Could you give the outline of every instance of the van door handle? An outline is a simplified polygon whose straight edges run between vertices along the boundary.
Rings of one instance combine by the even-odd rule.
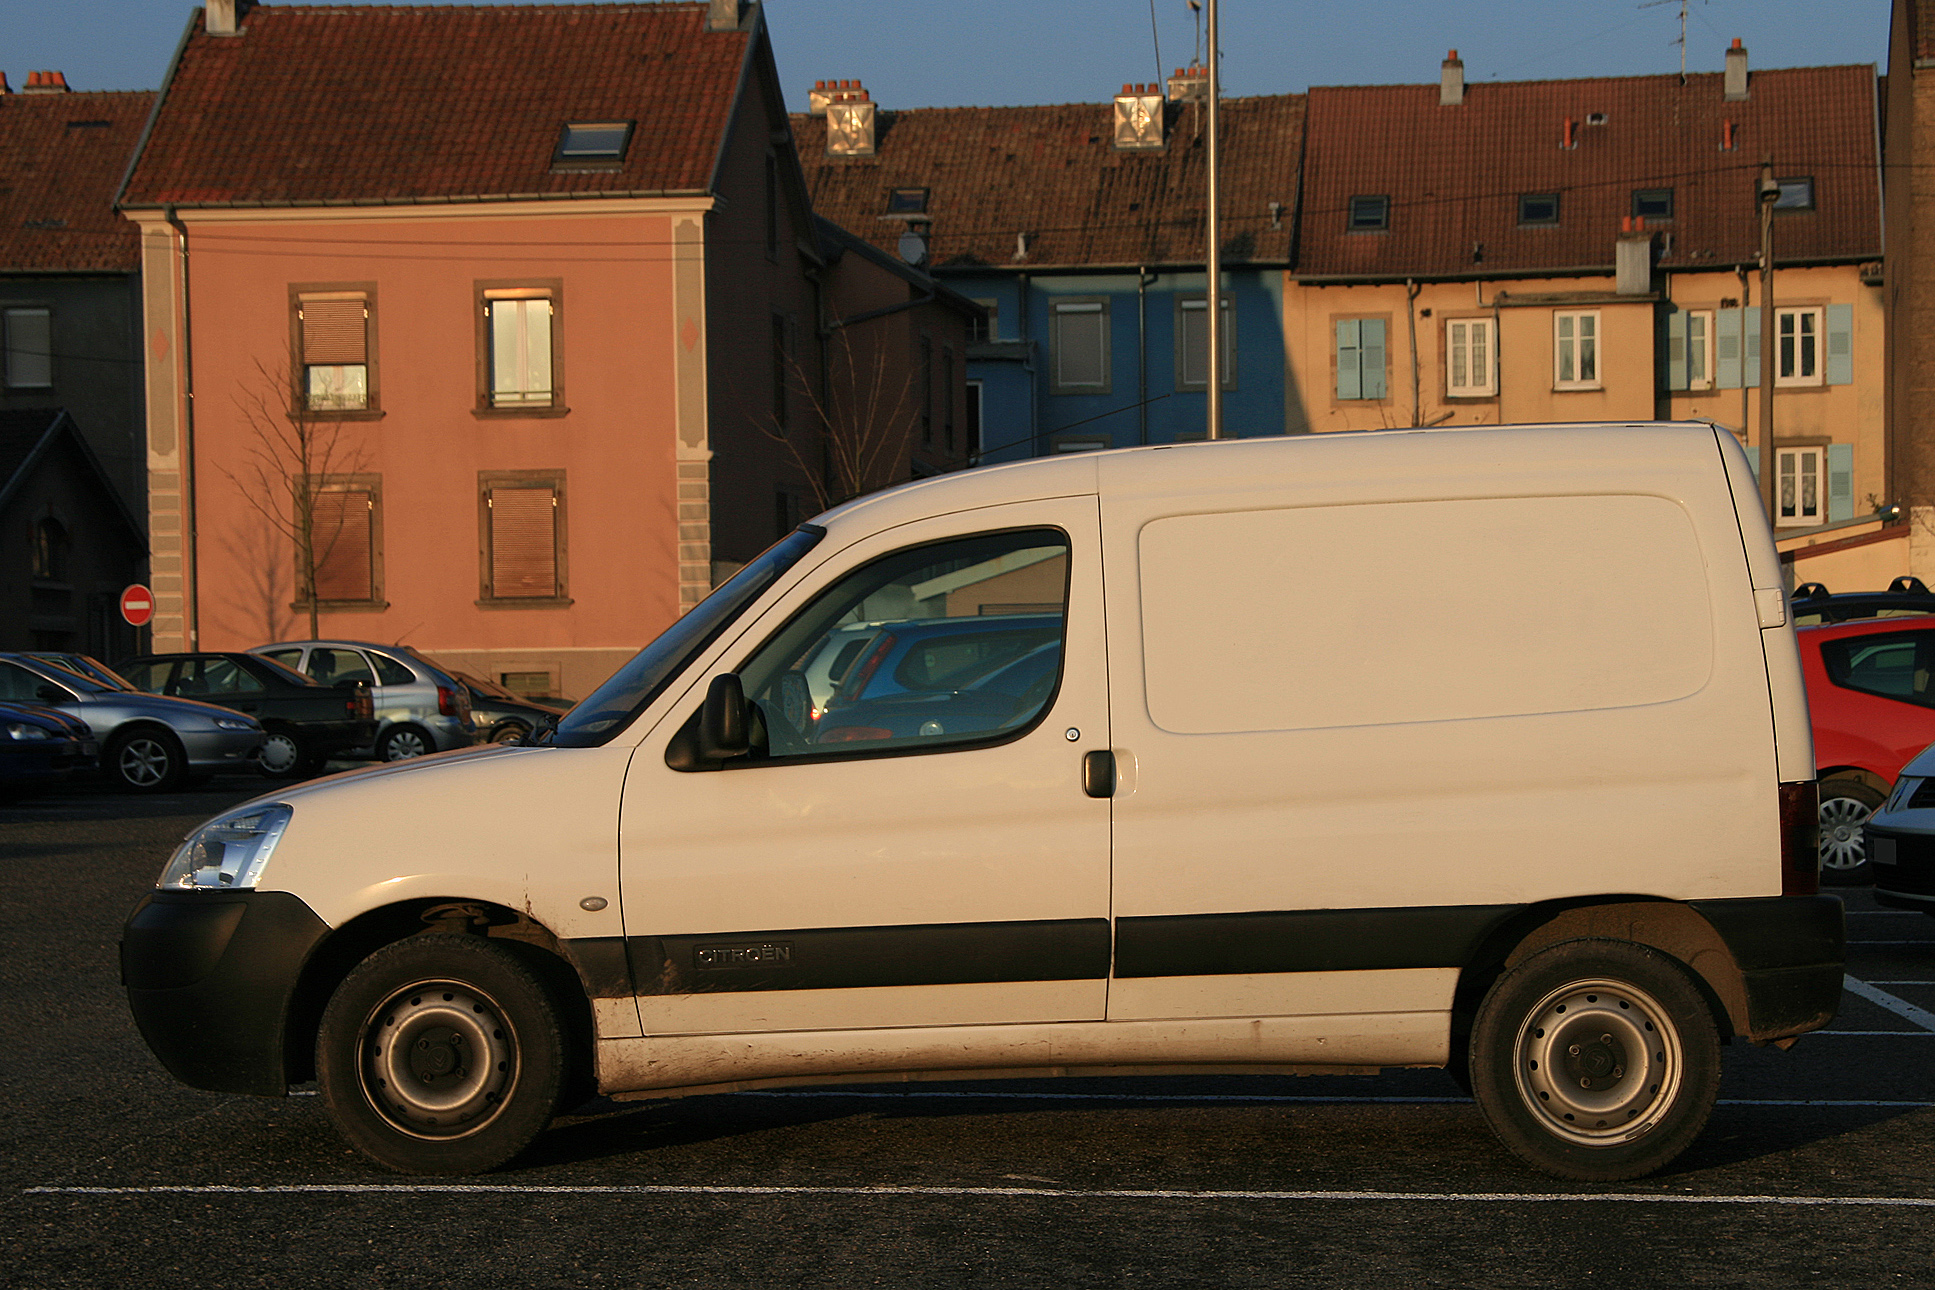
[[[1116,785],[1116,766],[1113,751],[1105,750],[1087,752],[1083,757],[1082,784],[1084,793],[1093,798],[1109,798],[1113,796]]]

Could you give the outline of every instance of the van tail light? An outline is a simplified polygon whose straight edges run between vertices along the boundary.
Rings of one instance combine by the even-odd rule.
[[[1782,886],[1783,895],[1813,895],[1819,892],[1819,810],[1817,781],[1784,783],[1779,786]]]
[[[843,726],[826,730],[819,735],[817,742],[822,743],[879,740],[892,738],[892,731],[884,728],[861,726]]]

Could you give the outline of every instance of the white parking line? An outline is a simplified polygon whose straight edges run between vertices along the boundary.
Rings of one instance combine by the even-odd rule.
[[[1849,976],[1844,976],[1844,987],[1847,991],[1876,1004],[1922,1028],[1926,1032],[1935,1033],[1935,1013],[1901,999],[1868,983]]]
[[[901,1185],[897,1186],[562,1185],[526,1184],[399,1183],[393,1184],[190,1185],[33,1187],[25,1190],[29,1195],[96,1195],[100,1196],[217,1195],[486,1195],[835,1197],[892,1198],[1051,1198],[1097,1200],[1255,1201],[1318,1201],[1476,1204],[1601,1202],[1654,1205],[1733,1205],[1738,1206],[1935,1208],[1935,1197],[1650,1194],[1644,1193],[1451,1193],[1325,1190],[1205,1190]]]

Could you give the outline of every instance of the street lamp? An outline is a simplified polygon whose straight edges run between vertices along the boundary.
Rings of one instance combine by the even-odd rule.
[[[1761,389],[1759,451],[1761,495],[1770,524],[1776,523],[1776,460],[1774,448],[1774,423],[1773,400],[1775,381],[1775,348],[1777,341],[1773,289],[1772,216],[1780,191],[1769,159],[1764,161],[1757,187],[1761,243]]]

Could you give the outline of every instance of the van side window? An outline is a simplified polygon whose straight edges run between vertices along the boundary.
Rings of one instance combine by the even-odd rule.
[[[1060,680],[1068,573],[1068,538],[1055,530],[1026,530],[977,536],[902,551],[875,561],[841,579],[779,631],[739,670],[743,686],[764,720],[771,759],[914,751],[1000,741],[1027,730],[1046,709]]]
[[[1907,632],[1882,635],[1867,635],[1822,642],[1821,655],[1830,680],[1840,687],[1927,707],[1935,707],[1935,687],[1931,687],[1931,673],[1935,671],[1935,632]]]

